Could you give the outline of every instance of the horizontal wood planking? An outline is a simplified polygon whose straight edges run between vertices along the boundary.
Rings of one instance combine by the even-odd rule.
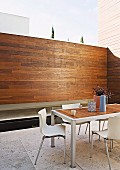
[[[120,103],[120,58],[116,56],[108,49],[108,87],[112,93],[114,95],[110,98],[110,102],[113,103],[113,102]]]
[[[39,102],[46,102],[64,100],[71,100],[88,99],[93,97],[92,90],[97,84],[102,86],[107,87],[107,49],[105,48],[91,46],[66,42],[37,38],[21,36],[0,33],[0,104],[20,103]]]

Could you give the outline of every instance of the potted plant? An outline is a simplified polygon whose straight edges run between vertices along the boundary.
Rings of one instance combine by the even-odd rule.
[[[98,84],[94,89],[93,87],[93,94],[94,94],[93,98],[96,103],[96,108],[99,108],[100,104],[100,97],[101,95],[105,95],[107,100],[106,102],[108,103],[108,98],[110,98],[112,94],[111,93],[108,89],[104,89],[104,88],[99,86]]]

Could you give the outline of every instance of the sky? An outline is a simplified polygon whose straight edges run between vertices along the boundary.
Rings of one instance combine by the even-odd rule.
[[[27,17],[30,19],[29,28],[29,35],[33,37],[47,38],[48,40],[51,36],[52,25],[53,26],[55,33],[55,39],[57,40],[64,41],[68,41],[76,43],[80,43],[81,36],[83,36],[85,44],[96,45],[98,45],[98,13],[97,0],[0,0],[0,12],[12,14]]]

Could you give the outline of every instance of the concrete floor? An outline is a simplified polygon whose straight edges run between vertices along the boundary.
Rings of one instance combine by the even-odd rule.
[[[0,133],[0,170],[59,170],[71,170],[70,165],[70,127],[71,126],[67,125],[67,131],[66,156],[67,154],[66,164],[63,164],[63,154],[64,142],[62,138],[58,139],[57,137],[56,140],[56,147],[51,149],[50,144],[50,139],[46,139],[43,145],[43,147],[39,156],[38,161],[36,166],[34,166],[34,162],[36,157],[39,146],[39,141],[40,143],[41,138],[39,134],[39,128],[34,128],[14,131],[8,132],[4,132]],[[81,131],[80,135],[76,135],[77,140],[76,153],[76,168],[73,169],[76,170],[109,170],[107,159],[105,152],[104,143],[102,139],[99,143],[98,139],[98,136],[95,136],[94,140],[93,157],[91,160],[89,157],[90,145],[88,141],[88,131],[86,135],[85,136],[85,131],[86,125],[82,125]],[[114,141],[114,148],[110,154],[112,169],[115,170],[120,170],[120,141]],[[98,128],[98,123],[94,122],[92,122],[91,128],[95,130],[96,129]],[[77,126],[77,132],[78,130],[79,125]]]

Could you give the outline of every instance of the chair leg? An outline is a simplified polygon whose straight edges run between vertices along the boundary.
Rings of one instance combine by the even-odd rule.
[[[112,150],[113,148],[113,138],[112,140]]]
[[[109,155],[108,148],[107,141],[108,140],[104,139],[105,143],[105,145],[107,156],[109,167],[110,170],[111,170],[110,160]]]
[[[105,120],[103,123],[102,130],[103,130],[105,124]]]
[[[111,144],[112,140],[110,138],[110,153],[112,148],[112,142]]]
[[[91,142],[90,137],[90,122],[88,123],[89,125],[89,144]]]
[[[110,153],[112,148],[113,150],[113,139],[110,139]]]
[[[90,158],[92,158],[93,145],[93,135],[94,133],[92,131],[91,139],[91,143],[90,154]]]
[[[99,132],[101,128],[101,120],[99,120]],[[99,136],[99,142],[100,140],[100,134]]]
[[[40,144],[38,152],[34,165],[36,165],[39,154],[43,144],[45,137],[44,135]]]
[[[66,162],[66,137],[64,137],[64,165]]]
[[[78,136],[80,134],[81,124],[79,125]]]
[[[88,124],[90,123],[87,123],[86,130],[85,131],[85,135],[87,132]]]

